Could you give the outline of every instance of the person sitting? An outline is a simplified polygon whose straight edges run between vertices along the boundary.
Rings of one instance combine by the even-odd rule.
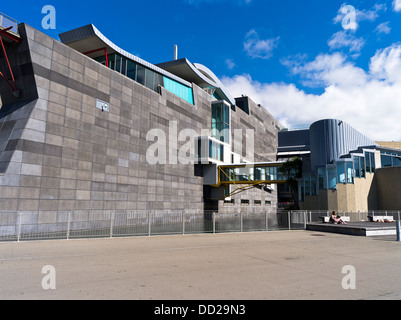
[[[342,220],[340,216],[338,215],[337,215],[336,211],[333,211],[330,218],[330,222],[332,222],[334,224],[346,224],[346,222]]]

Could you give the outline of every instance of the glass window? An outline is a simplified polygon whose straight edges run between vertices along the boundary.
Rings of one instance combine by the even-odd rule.
[[[191,87],[188,87],[169,78],[163,76],[163,78],[164,88],[174,94],[191,104],[194,104],[193,95],[193,91]]]
[[[333,168],[327,168],[328,174],[328,179],[329,189],[336,189],[336,169],[335,167]]]
[[[155,73],[154,79],[154,83],[153,90],[156,92],[158,92],[159,89],[158,88],[160,84],[162,86],[163,81],[163,77],[159,74]]]
[[[93,59],[100,63],[106,66],[107,65],[106,62],[106,57],[104,54],[103,56],[95,58]]]
[[[355,176],[356,178],[360,178],[361,177],[360,172],[360,166],[359,157],[355,156],[354,159],[354,168]]]
[[[345,163],[343,162],[337,162],[337,179],[338,183],[346,183],[346,178]]]
[[[375,153],[372,153],[370,154],[371,158],[371,164],[372,172],[375,173],[376,171],[375,157]]]
[[[122,65],[121,66],[121,73],[124,75],[126,75],[127,67],[127,59],[123,58],[121,60]]]
[[[108,54],[109,64],[109,68],[113,70],[115,69],[115,60],[116,56],[115,58],[116,55],[114,54],[110,54],[109,56]]]
[[[136,63],[133,62],[128,60],[127,63],[127,76],[132,79],[135,80],[136,78]]]
[[[153,90],[154,86],[153,84],[154,82],[154,72],[148,69],[146,69],[145,72],[146,75],[145,80],[145,86],[150,89]]]
[[[327,189],[326,173],[326,169],[325,167],[321,167],[319,168],[318,169],[318,184],[319,190],[322,190]]]
[[[220,161],[224,161],[224,146],[211,140],[209,140],[209,157],[216,160]]]
[[[116,57],[115,60],[115,68],[114,70],[121,73],[121,58],[122,60],[121,56],[120,56],[116,54],[115,57]]]
[[[143,85],[145,80],[145,68],[143,66],[137,65],[137,73],[136,77],[137,75],[136,81],[141,84]]]
[[[392,165],[392,161],[391,156],[385,155],[387,154],[382,153],[381,156],[381,163],[382,167],[391,167]]]
[[[226,124],[230,123],[230,109],[225,103],[224,105],[224,121]]]
[[[367,173],[371,173],[372,172],[371,163],[371,156],[370,158],[371,153],[370,152],[366,152],[365,154],[366,170]]]
[[[217,139],[228,144],[230,140],[229,128],[230,112],[230,107],[223,103],[213,103],[212,106],[212,136]]]
[[[255,181],[264,181],[265,179],[265,168],[263,167],[256,167],[254,170],[254,177]]]
[[[348,184],[353,184],[354,182],[353,165],[353,163],[351,162],[347,162],[345,163],[346,167],[347,181]]]
[[[393,162],[393,166],[395,167],[397,167],[401,166],[401,157],[397,156],[396,156],[392,158]]]
[[[366,176],[365,158],[364,157],[360,157],[360,164],[361,174],[361,178],[365,178]]]

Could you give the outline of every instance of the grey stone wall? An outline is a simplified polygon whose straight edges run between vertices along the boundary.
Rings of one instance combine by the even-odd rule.
[[[148,130],[159,128],[166,132],[168,138],[169,121],[177,121],[177,131],[187,128],[192,128],[199,132],[211,122],[209,95],[199,88],[195,89],[196,106],[192,105],[166,91],[161,95],[111,70],[34,29],[26,25],[20,25],[24,51],[24,68],[31,70],[31,81],[24,85],[22,99],[13,101],[11,96],[2,93],[3,105],[1,111],[12,110],[7,116],[3,111],[0,121],[1,136],[0,145],[1,172],[0,179],[0,212],[22,211],[46,212],[57,211],[131,210],[181,210],[187,208],[203,210],[203,179],[194,175],[194,166],[181,164],[151,165],[146,160],[146,151],[155,141],[145,141]],[[103,112],[95,107],[97,98],[110,104],[110,112]],[[15,58],[14,67],[20,75],[23,65]],[[179,142],[176,146],[177,150],[185,142]]]

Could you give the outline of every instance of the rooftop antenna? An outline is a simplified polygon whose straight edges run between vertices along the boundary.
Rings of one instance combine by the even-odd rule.
[[[178,58],[178,46],[176,45],[174,45],[174,60],[177,60]]]

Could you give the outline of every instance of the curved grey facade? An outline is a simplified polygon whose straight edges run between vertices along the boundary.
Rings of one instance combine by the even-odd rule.
[[[314,171],[317,167],[329,164],[343,156],[348,154],[352,151],[356,150],[360,147],[376,146],[376,143],[343,121],[334,119],[324,119],[326,120],[321,120],[314,123],[310,126],[310,139],[311,161],[311,170]]]

